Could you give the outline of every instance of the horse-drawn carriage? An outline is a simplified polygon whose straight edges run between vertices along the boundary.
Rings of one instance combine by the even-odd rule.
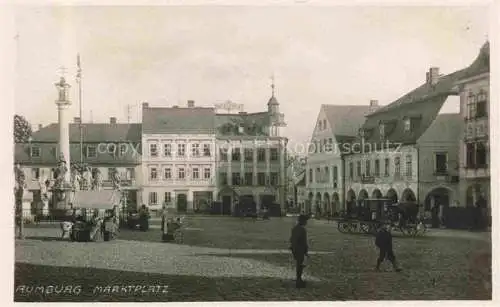
[[[416,236],[426,232],[426,227],[419,217],[419,208],[418,204],[412,202],[402,203],[394,203],[388,199],[364,199],[357,204],[357,206],[349,207],[347,211],[342,214],[338,220],[338,230],[343,233],[369,233],[374,234],[381,225],[388,225],[394,230],[399,231],[405,235]]]
[[[70,235],[71,241],[108,241],[117,238],[119,227],[119,212],[120,196],[118,192],[113,190],[102,190],[100,191],[76,191],[75,196],[73,201],[74,219]]]

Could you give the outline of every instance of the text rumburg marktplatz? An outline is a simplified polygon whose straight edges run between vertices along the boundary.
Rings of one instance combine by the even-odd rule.
[[[169,285],[116,285],[90,286],[84,288],[80,285],[50,285],[44,286],[22,285],[18,285],[15,290],[16,294],[23,295],[71,295],[78,296],[87,291],[94,295],[164,295],[169,293]]]

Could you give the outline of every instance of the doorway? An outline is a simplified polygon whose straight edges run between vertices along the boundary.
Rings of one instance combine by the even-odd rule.
[[[186,212],[187,210],[187,195],[185,194],[178,194],[177,197],[177,211],[180,212]]]

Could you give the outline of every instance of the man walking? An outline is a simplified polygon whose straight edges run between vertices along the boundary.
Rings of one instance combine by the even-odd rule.
[[[290,248],[293,256],[296,263],[296,288],[305,288],[305,283],[302,278],[305,257],[308,256],[307,232],[305,228],[308,218],[306,215],[301,215],[298,217],[298,221],[297,225],[292,228],[290,242],[291,244]]]

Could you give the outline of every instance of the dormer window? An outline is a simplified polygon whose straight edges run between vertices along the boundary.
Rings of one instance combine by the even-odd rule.
[[[318,124],[318,128],[321,132],[322,128],[322,121],[320,120]]]
[[[384,138],[385,136],[385,123],[380,123],[379,126],[379,133],[381,138]]]
[[[411,118],[405,118],[404,121],[404,131],[406,132],[410,132],[411,130]]]
[[[360,128],[359,130],[359,134],[361,138],[364,138],[365,136],[365,129],[364,128]]]

